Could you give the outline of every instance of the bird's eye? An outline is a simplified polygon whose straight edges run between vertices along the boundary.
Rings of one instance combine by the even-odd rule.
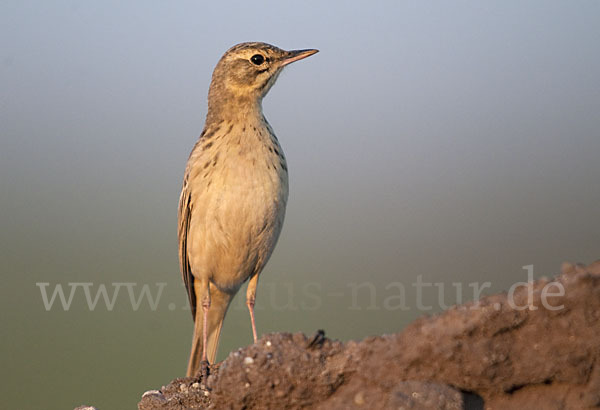
[[[250,59],[252,63],[258,66],[264,63],[265,59],[261,54],[255,54]]]

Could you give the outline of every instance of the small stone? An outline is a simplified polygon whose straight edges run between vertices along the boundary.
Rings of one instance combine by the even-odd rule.
[[[246,382],[248,383],[245,383],[245,387],[248,388],[250,387],[250,383]]]
[[[187,386],[185,386],[187,385],[183,383],[181,384],[180,384],[179,388],[181,392],[184,392],[188,390]]]
[[[364,397],[364,393],[361,391],[354,396],[354,401],[356,405],[362,406],[365,402]]]
[[[142,398],[144,398],[150,396],[164,397],[164,396],[161,391],[157,390],[150,390],[143,393]]]
[[[266,346],[270,347],[272,345],[271,341],[267,340],[266,342]]]
[[[197,389],[201,388],[200,387],[200,383],[196,382],[195,381],[192,385],[192,388]]]
[[[245,357],[244,360],[244,364],[247,365],[253,364],[254,362],[253,358],[249,357]]]
[[[161,391],[157,390],[150,390],[143,393],[141,402],[139,403],[144,403],[147,408],[161,408],[167,401],[167,400]],[[89,410],[91,409],[84,409]],[[85,410],[81,409],[79,410]]]

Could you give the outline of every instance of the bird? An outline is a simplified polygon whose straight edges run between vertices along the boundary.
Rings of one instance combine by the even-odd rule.
[[[215,361],[222,326],[229,305],[243,283],[247,281],[246,304],[249,311],[254,343],[258,342],[254,310],[259,275],[272,254],[283,225],[288,195],[288,170],[284,153],[272,128],[263,114],[262,101],[286,65],[318,53],[317,49],[285,50],[263,42],[244,42],[231,47],[219,60],[213,72],[208,95],[208,107],[204,128],[190,154],[185,169],[178,210],[178,236],[180,269],[186,289],[194,323],[193,339],[186,376],[207,375],[208,364]]]

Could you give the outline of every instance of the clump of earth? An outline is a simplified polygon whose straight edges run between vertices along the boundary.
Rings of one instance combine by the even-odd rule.
[[[454,307],[438,315],[419,319],[397,334],[371,337],[360,342],[342,342],[329,340],[321,330],[312,335],[280,333],[265,335],[255,344],[233,352],[220,364],[211,366],[208,378],[178,378],[158,390],[146,391],[138,405],[139,410],[164,409],[285,409],[309,408],[320,409],[527,409],[591,409],[600,407],[600,261],[588,266],[564,263],[561,274],[553,280],[543,279],[517,289],[511,301],[506,294],[492,295],[481,300]]]

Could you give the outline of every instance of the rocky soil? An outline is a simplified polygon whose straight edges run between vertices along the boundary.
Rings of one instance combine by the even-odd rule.
[[[209,379],[179,378],[161,389],[145,392],[138,406],[140,410],[163,409],[294,409],[298,408],[339,409],[583,409],[600,407],[600,261],[589,266],[564,264],[561,275],[554,280],[564,288],[564,295],[559,295],[559,286],[546,279],[534,282],[529,289],[523,286],[516,289],[512,307],[506,294],[493,295],[480,301],[455,307],[439,315],[417,320],[399,334],[372,337],[359,342],[344,343],[327,339],[320,331],[309,337],[302,334],[269,334],[261,338],[258,343],[231,353],[222,363],[211,367]]]

